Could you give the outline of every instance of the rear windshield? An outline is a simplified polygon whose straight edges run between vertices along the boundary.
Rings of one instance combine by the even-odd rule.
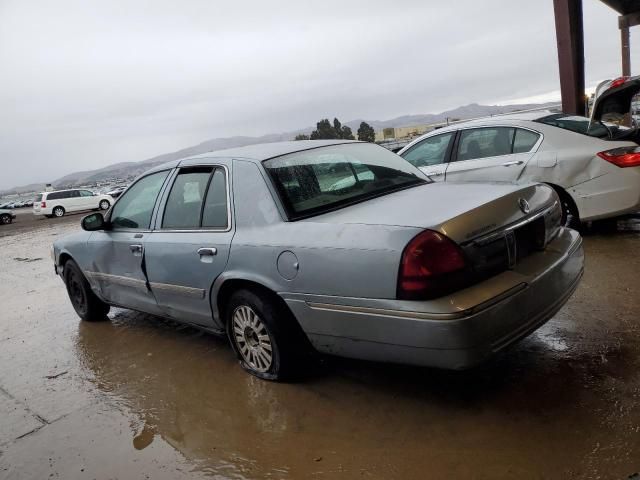
[[[371,144],[356,143],[328,146],[286,155],[262,162],[269,174],[288,213],[290,219],[297,219],[322,213],[399,190],[429,183],[420,171],[400,157],[381,147]]]
[[[609,134],[608,129],[601,123],[595,120],[589,128],[590,119],[586,117],[573,115],[561,114],[553,114],[536,120],[534,121],[553,126],[578,133],[599,138],[608,138]]]
[[[38,202],[42,201],[42,199],[43,195],[41,194],[37,194],[34,199],[34,202]]]

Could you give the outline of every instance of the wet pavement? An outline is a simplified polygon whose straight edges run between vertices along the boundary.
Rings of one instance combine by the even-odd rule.
[[[83,323],[75,315],[61,282],[54,274],[48,246],[59,235],[78,229],[77,222],[43,223],[30,231],[16,230],[0,240],[0,478],[18,479],[257,478],[402,478],[627,478],[640,470],[640,220],[621,222],[615,232],[592,232],[585,237],[586,271],[582,284],[567,305],[542,329],[477,369],[466,372],[450,372],[329,358],[323,368],[305,382],[294,384],[264,383],[240,370],[226,342],[196,330],[142,314],[112,308],[111,322]]]

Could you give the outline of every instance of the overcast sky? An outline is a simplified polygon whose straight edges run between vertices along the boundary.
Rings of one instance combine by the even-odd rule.
[[[66,1],[0,0],[0,188],[51,180],[73,171],[97,168],[116,162],[141,160],[217,137],[282,132],[313,125],[321,117],[384,119],[406,114],[437,112],[474,102],[489,104],[560,98],[552,0],[350,1],[252,1],[234,2],[183,0]],[[597,0],[584,0],[585,51],[587,85],[620,74],[618,14]],[[632,70],[637,74],[640,46],[633,44],[637,34],[632,28]]]

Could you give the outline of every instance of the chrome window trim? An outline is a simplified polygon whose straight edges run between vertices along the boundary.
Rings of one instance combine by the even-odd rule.
[[[176,168],[176,174],[172,176],[170,187],[172,187],[181,168],[203,167],[222,168],[225,173],[225,177],[227,212],[227,228],[206,228],[196,227],[188,229],[168,229],[162,228],[162,220],[164,216],[164,210],[159,211],[155,219],[153,233],[222,233],[232,231],[231,198],[231,189],[229,169],[228,166],[220,163],[201,163],[182,166],[178,165]],[[164,202],[165,207],[169,199],[169,195],[171,190],[168,185],[168,191],[163,193],[161,202]],[[204,193],[206,198],[207,192]],[[159,203],[158,208],[161,207]]]

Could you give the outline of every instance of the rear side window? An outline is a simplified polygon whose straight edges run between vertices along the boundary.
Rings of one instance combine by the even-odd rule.
[[[214,171],[207,194],[204,205],[202,219],[202,227],[215,228],[228,228],[228,219],[227,198],[225,174],[223,169],[218,168]]]
[[[34,202],[41,202],[42,200],[43,195],[41,194],[37,194],[34,199]]]
[[[177,176],[173,184],[166,204],[162,222],[162,228],[167,229],[226,228],[228,224],[226,182],[224,170],[220,168],[206,167],[183,168]]]
[[[70,196],[68,191],[61,191],[59,192],[53,192],[48,194],[47,196],[47,200],[56,200],[68,198]]]
[[[198,168],[196,169],[182,169],[176,178],[171,189],[164,212],[162,224],[162,228],[182,229],[185,228],[197,228],[200,224],[200,216],[207,186],[212,170],[211,168]]]
[[[460,161],[490,157],[510,154],[514,137],[514,128],[508,127],[489,127],[487,128],[482,128],[463,130],[460,131],[460,138],[458,143],[457,160]]]
[[[111,220],[112,225],[116,228],[145,229],[150,227],[151,218],[156,200],[169,171],[169,170],[155,173],[142,178],[129,188],[126,193],[121,196],[119,200],[112,209]]]
[[[534,132],[527,130],[517,128],[515,132],[515,136],[513,144],[513,154],[529,152],[532,149],[539,139],[540,135]]]
[[[441,164],[445,162],[450,142],[453,137],[453,132],[430,137],[417,144],[407,151],[402,154],[402,157],[417,167],[430,166]]]

